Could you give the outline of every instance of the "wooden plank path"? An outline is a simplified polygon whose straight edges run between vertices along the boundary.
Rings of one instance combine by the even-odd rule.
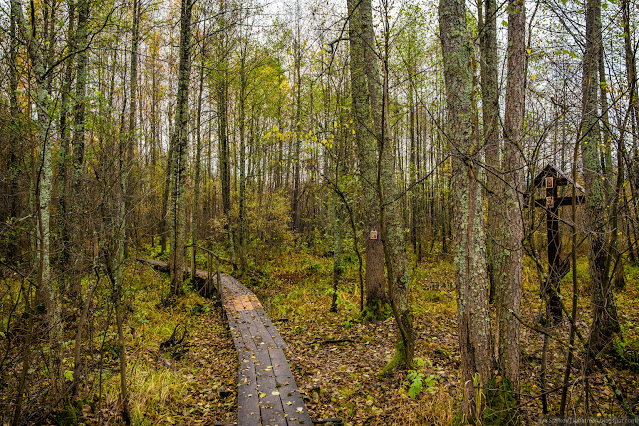
[[[238,425],[268,425],[272,426],[301,425],[309,425],[313,424],[288,364],[285,353],[289,348],[267,315],[255,294],[230,275],[222,275],[221,282],[223,307],[238,355],[239,366],[238,377]],[[159,268],[167,268],[167,263],[148,259],[137,259]],[[196,273],[200,279],[206,279],[207,271],[197,270]]]

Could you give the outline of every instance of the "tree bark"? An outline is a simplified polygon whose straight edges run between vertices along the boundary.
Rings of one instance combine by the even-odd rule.
[[[240,140],[239,153],[239,210],[238,218],[239,226],[238,232],[239,240],[240,270],[245,273],[247,269],[247,234],[246,189],[246,151],[245,134],[246,112],[246,91],[248,83],[247,79],[246,60],[248,46],[245,44],[241,47],[240,58],[240,82],[239,105],[239,136]]]
[[[624,44],[625,62],[627,79],[628,79],[631,121],[633,144],[634,171],[635,179],[637,179],[637,163],[639,163],[639,154],[637,151],[637,135],[636,130],[639,125],[639,99],[637,87],[636,51],[633,45],[632,35],[630,25],[630,0],[622,0],[621,4],[622,12],[622,20]]]
[[[125,209],[130,217],[135,218],[135,211],[133,199],[136,186],[135,181],[136,174],[134,170],[137,162],[133,161],[136,149],[137,139],[137,131],[136,120],[138,87],[138,51],[139,39],[140,11],[140,0],[133,0],[133,14],[131,48],[130,77],[129,84],[130,96],[130,102],[126,140],[127,140],[127,165],[133,169],[127,174],[128,180],[126,187],[127,191],[125,195]],[[125,247],[126,252],[132,239],[133,232],[134,220],[130,220],[126,230]]]
[[[72,201],[70,208],[72,224],[72,255],[71,259],[72,264],[70,269],[72,277],[70,284],[70,294],[75,301],[81,303],[78,299],[81,294],[82,254],[83,239],[84,235],[82,221],[83,213],[82,179],[84,162],[86,94],[88,75],[87,65],[88,33],[87,29],[90,10],[90,0],[79,0],[77,38],[76,45],[78,49],[77,59],[76,102],[74,111],[73,164],[71,179]]]
[[[9,66],[9,101],[10,123],[8,138],[10,149],[8,170],[10,174],[10,198],[9,219],[17,219],[19,215],[19,206],[20,202],[19,187],[19,144],[21,128],[20,106],[18,100],[18,86],[19,82],[18,63],[18,51],[19,47],[18,34],[18,12],[17,8],[19,3],[11,1],[10,29],[9,34],[10,39]],[[17,261],[19,257],[20,248],[17,239],[10,239],[7,249],[8,260]]]
[[[598,42],[601,23],[599,18],[600,0],[588,0],[586,7],[586,49],[583,61],[581,141],[584,171],[584,180],[586,196],[586,212],[589,235],[589,250],[588,254],[591,288],[591,300],[593,320],[588,344],[596,355],[608,345],[616,333],[620,331],[612,289],[605,270],[606,262],[606,197],[599,151],[600,131],[598,113],[598,67],[601,50]]]
[[[410,308],[410,272],[405,244],[404,231],[404,225],[402,220],[401,191],[395,177],[395,157],[393,148],[389,118],[389,91],[388,87],[389,59],[390,45],[389,47],[390,28],[388,24],[388,15],[384,15],[385,31],[384,37],[385,43],[383,78],[383,92],[380,152],[379,152],[377,185],[378,189],[382,236],[388,284],[388,291],[392,310],[399,331],[397,336],[394,356],[381,372],[387,372],[396,367],[411,369],[413,365],[415,339]]]
[[[481,401],[476,400],[477,392],[484,388],[490,373],[491,360],[490,339],[490,324],[488,308],[488,280],[485,255],[485,240],[481,192],[479,181],[478,147],[474,145],[471,138],[472,122],[471,98],[472,94],[471,53],[472,49],[466,21],[466,9],[464,0],[440,0],[439,7],[440,34],[442,46],[447,102],[447,135],[452,158],[452,196],[455,200],[454,216],[455,280],[457,291],[457,304],[463,390],[462,411],[469,421],[481,415]]]
[[[301,217],[300,196],[300,172],[302,125],[302,117],[301,94],[302,87],[301,72],[301,57],[300,34],[299,22],[296,22],[297,26],[297,31],[293,46],[294,52],[294,73],[295,95],[295,135],[293,161],[293,198],[292,202],[293,222],[293,229],[301,232],[301,225],[300,221]],[[299,0],[295,5],[299,9]],[[295,19],[299,19],[298,15]]]
[[[50,237],[52,182],[52,168],[51,143],[49,135],[50,121],[49,103],[50,95],[47,74],[46,63],[47,55],[40,48],[33,31],[29,31],[19,0],[11,0],[12,9],[15,14],[17,27],[27,46],[27,52],[30,60],[36,83],[36,93],[35,100],[37,116],[37,130],[39,146],[38,158],[33,160],[37,162],[37,169],[34,183],[36,191],[36,222],[38,287],[37,302],[45,307],[45,322],[49,330],[48,335],[50,349],[49,368],[53,397],[54,401],[62,392],[62,357],[63,337],[62,333],[60,309],[51,274],[50,259]],[[34,27],[37,23],[31,22]]]
[[[203,100],[204,80],[204,76],[205,40],[199,40],[202,45],[200,55],[201,60],[199,78],[199,85],[197,105],[196,128],[196,152],[194,178],[193,201],[191,239],[191,282],[195,281],[196,267],[196,256],[198,240],[199,222],[200,189],[201,179],[201,159],[202,151],[201,128],[202,104]]]
[[[504,256],[504,230],[503,223],[505,219],[502,195],[503,185],[502,181],[500,123],[499,111],[498,62],[496,30],[496,22],[497,8],[495,0],[484,0],[485,8],[485,19],[480,19],[480,39],[481,59],[480,64],[482,99],[483,129],[487,168],[487,229],[488,267],[490,283],[490,295],[492,301],[496,294],[497,283],[505,279]],[[482,7],[479,11],[481,17]]]
[[[366,250],[365,258],[366,262],[365,277],[366,299],[366,309],[370,317],[375,318],[380,317],[381,309],[387,298],[383,288],[384,276],[384,253],[381,239],[375,239],[371,237],[371,231],[380,232],[379,214],[376,183],[376,170],[377,144],[371,110],[371,101],[365,63],[369,61],[378,61],[373,51],[373,57],[367,55],[367,49],[364,35],[365,27],[363,23],[365,13],[364,9],[371,7],[370,0],[357,1],[353,0],[348,0],[349,24],[351,89],[353,118],[353,128],[359,166],[360,180],[363,195],[362,199],[365,228],[363,234]]]
[[[222,32],[219,39],[218,54],[221,55],[217,85],[216,86],[217,101],[219,155],[222,201],[223,212],[226,219],[226,229],[228,237],[228,245],[233,265],[236,263],[234,235],[231,218],[231,170],[228,134],[228,61],[229,47],[226,39],[227,35]],[[219,24],[223,31],[225,31],[226,22],[224,15],[226,12],[226,5],[225,0],[220,0],[220,12],[222,17]]]
[[[172,168],[170,214],[171,212],[170,229],[171,244],[170,249],[170,264],[171,286],[174,296],[184,293],[182,286],[184,270],[184,260],[186,201],[186,179],[188,130],[188,107],[190,64],[190,48],[192,4],[190,0],[181,0],[180,34],[180,51],[178,85],[175,120],[173,161]]]
[[[58,222],[59,234],[59,256],[58,261],[59,265],[65,268],[72,269],[73,265],[70,264],[71,255],[70,238],[70,232],[71,224],[68,218],[68,212],[70,201],[72,198],[69,193],[68,183],[70,182],[70,166],[69,162],[70,152],[70,138],[69,109],[71,89],[73,78],[73,69],[74,57],[70,55],[65,62],[64,79],[62,85],[60,97],[60,113],[59,120],[60,142],[60,150],[58,166],[58,199],[60,218]],[[67,48],[70,53],[76,49],[75,30],[75,4],[72,0],[69,4],[69,20],[67,36],[68,38],[68,44]],[[61,278],[61,287],[66,290],[66,277]]]
[[[342,253],[343,251],[343,242],[342,223],[340,215],[341,200],[339,198],[335,193],[331,198],[331,211],[333,219],[333,238],[334,242],[333,247],[333,291],[330,312],[337,312],[337,293],[339,284],[343,271]],[[339,165],[335,166],[336,176],[335,183],[339,182]]]
[[[503,250],[503,274],[498,278],[499,346],[499,361],[517,399],[519,388],[520,329],[518,321],[515,316],[520,314],[522,286],[524,224],[522,215],[524,182],[523,175],[525,164],[523,156],[525,99],[526,56],[525,35],[526,15],[524,0],[509,0],[508,14],[508,51],[505,116],[504,127],[504,174],[506,186],[504,195],[505,201],[505,217],[509,227],[503,227],[505,236]]]

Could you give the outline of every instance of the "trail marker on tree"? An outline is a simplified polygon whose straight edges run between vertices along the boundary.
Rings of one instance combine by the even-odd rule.
[[[559,232],[559,207],[564,206],[569,206],[573,204],[572,195],[566,195],[566,190],[559,198],[558,187],[570,184],[583,193],[584,189],[560,169],[549,163],[535,178],[531,189],[525,194],[524,198],[526,207],[540,206],[546,210],[547,236],[548,270],[548,275],[543,287],[540,291],[541,295],[545,294],[553,322],[558,324],[562,319],[562,311],[559,294],[560,290],[560,281],[570,270],[569,258],[561,259],[561,236]],[[536,199],[531,203],[537,189],[545,189],[545,198]],[[576,195],[576,204],[583,204],[585,200],[585,195]]]

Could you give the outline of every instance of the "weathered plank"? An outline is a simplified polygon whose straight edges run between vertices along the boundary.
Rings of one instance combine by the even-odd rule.
[[[283,408],[287,416],[288,425],[307,424],[306,418],[310,418],[307,413],[305,404],[294,379],[283,351],[280,349],[276,350],[268,350],[276,379],[276,384],[282,400]]]
[[[259,403],[259,398],[257,388],[257,381],[254,363],[247,362],[241,362],[239,367],[238,394],[238,425],[244,425],[259,424],[261,417]]]
[[[313,424],[289,366],[285,352],[290,350],[267,315],[255,294],[231,276],[223,275],[221,279],[222,303],[231,333],[232,338],[238,354],[238,425],[276,425],[280,426]],[[167,263],[148,259],[137,259],[158,268],[167,269]],[[207,271],[196,270],[198,278],[207,279]],[[212,278],[217,288],[216,276]]]
[[[242,351],[240,366],[251,362],[255,368],[256,380],[256,388],[258,392],[260,411],[260,423],[267,425],[311,425],[312,421],[295,381],[284,352],[290,350],[266,314],[260,302],[254,294],[232,277],[224,276],[222,280],[223,304],[229,319],[243,337],[242,343],[235,339],[236,347],[250,349]],[[242,370],[239,371],[240,383],[244,380]],[[243,424],[239,421],[241,408],[238,411],[238,424]],[[242,414],[243,419],[248,416]]]

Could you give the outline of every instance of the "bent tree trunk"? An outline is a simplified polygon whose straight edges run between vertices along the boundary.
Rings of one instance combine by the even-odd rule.
[[[384,66],[383,118],[378,170],[378,183],[380,214],[382,225],[382,234],[390,300],[393,313],[399,332],[397,337],[394,356],[381,372],[385,373],[396,367],[402,367],[408,369],[413,368],[414,342],[414,333],[410,308],[410,280],[408,259],[405,247],[404,229],[402,218],[401,193],[400,188],[395,179],[394,156],[390,131],[388,107],[388,40],[386,38],[386,50]]]

